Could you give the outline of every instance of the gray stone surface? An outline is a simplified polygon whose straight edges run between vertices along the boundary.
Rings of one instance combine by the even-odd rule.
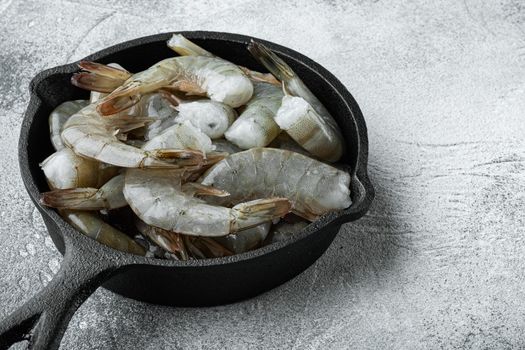
[[[70,1],[0,0],[0,142],[2,173],[0,183],[0,318],[6,315],[48,283],[59,267],[61,258],[46,233],[42,220],[28,199],[19,176],[16,147],[21,118],[28,101],[28,82],[40,70],[73,61],[107,46],[136,37],[166,31],[198,29],[235,32],[264,38],[290,47],[320,62],[343,82],[359,102],[368,123],[370,143],[370,171],[378,196],[368,215],[360,221],[345,225],[329,250],[314,266],[292,281],[257,298],[232,305],[200,309],[151,306],[99,290],[77,311],[63,340],[62,349],[222,349],[415,348],[480,348],[501,349],[525,347],[525,218],[525,7],[522,0],[480,1],[392,1],[342,0],[277,2],[273,0],[199,2],[183,0],[162,2],[81,0]]]

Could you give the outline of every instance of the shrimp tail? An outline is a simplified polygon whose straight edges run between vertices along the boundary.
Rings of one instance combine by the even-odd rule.
[[[181,234],[175,232],[169,231],[156,227],[148,225],[137,217],[135,223],[135,225],[141,234],[145,236],[158,245],[163,249],[171,253],[176,254],[176,257],[182,260],[188,260],[188,254],[184,245],[183,238]]]
[[[102,76],[117,80],[121,80],[123,82],[130,78],[132,74],[124,69],[113,67],[106,65],[90,61],[82,60],[78,64],[81,69],[88,72],[93,73],[99,76]]]
[[[204,259],[207,257],[206,256],[194,243],[195,240],[193,239],[194,237],[187,235],[183,235],[184,244],[190,256],[194,258],[200,259]]]
[[[168,231],[161,229],[155,228],[155,232],[156,236],[154,242],[158,243],[162,248],[169,252],[174,253],[180,255],[180,260],[188,260],[188,255],[184,243],[180,234],[173,232]]]
[[[292,79],[295,75],[292,69],[279,57],[268,48],[262,44],[251,40],[250,44],[248,45],[248,49],[253,56],[274,75],[278,79],[282,81],[287,81]]]
[[[200,56],[213,57],[215,56],[211,53],[192,42],[180,34],[174,34],[167,42],[167,46],[171,49],[177,53],[182,56]]]
[[[71,82],[73,85],[83,89],[105,93],[111,92],[123,84],[131,75],[130,73],[124,70],[89,61],[80,61],[79,66],[84,72],[76,73],[71,77]]]
[[[183,242],[179,234],[173,233],[162,229],[156,228],[154,233],[151,234],[150,238],[162,248],[167,251],[171,253],[178,253],[184,256],[186,256],[184,247]],[[185,259],[183,258],[182,260],[187,260],[187,258]]]
[[[104,116],[115,114],[131,107],[138,103],[141,97],[140,91],[141,85],[139,82],[131,82],[131,83],[118,87],[114,90],[107,96],[98,103],[97,108],[98,113]]]
[[[291,208],[291,202],[286,198],[276,197],[274,198],[260,199],[238,204],[232,208],[233,219],[231,220],[230,227],[230,232],[234,232],[250,228],[283,216],[290,212]]]
[[[40,203],[46,206],[55,208],[64,209],[99,210],[105,208],[101,200],[97,197],[98,189],[94,188],[75,188],[71,189],[60,189],[42,193],[40,200]]]
[[[104,93],[110,93],[121,85],[123,81],[110,78],[87,72],[83,72],[79,73],[75,73],[71,78],[71,82],[73,85],[86,90],[99,92]]]
[[[89,187],[83,188],[59,189],[43,193],[40,201],[44,205],[56,208],[65,209],[95,210],[120,208],[128,205],[122,193],[124,184],[124,179],[123,175],[117,175],[106,183],[99,189]]]
[[[162,248],[167,251],[174,254],[179,253],[181,260],[188,260],[187,252],[180,234],[173,232],[168,231],[158,228],[153,228],[147,237],[149,237]]]

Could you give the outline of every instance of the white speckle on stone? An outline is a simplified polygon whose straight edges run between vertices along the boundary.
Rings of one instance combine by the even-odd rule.
[[[49,268],[53,274],[56,274],[60,268],[60,262],[58,258],[53,258],[49,261],[48,266]]]
[[[35,247],[32,243],[28,243],[27,245],[26,243],[26,249],[30,256],[31,255],[35,255],[36,251]]]
[[[36,208],[33,208],[32,215],[32,223],[34,228],[39,231],[46,231],[46,228],[40,213]]]
[[[19,279],[18,284],[19,286],[22,291],[24,292],[28,291],[30,287],[30,283],[29,279],[25,276],[23,276]]]
[[[49,236],[46,236],[44,239],[44,245],[48,248],[53,248],[55,247],[52,240]]]
[[[47,285],[52,279],[52,276],[46,272],[40,272],[40,280],[43,286]]]

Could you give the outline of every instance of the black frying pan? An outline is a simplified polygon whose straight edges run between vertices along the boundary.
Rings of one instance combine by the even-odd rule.
[[[249,252],[224,258],[184,261],[163,260],[132,255],[111,249],[76,231],[54,211],[39,204],[39,194],[49,189],[38,164],[53,152],[48,133],[48,117],[53,108],[67,100],[88,98],[88,93],[70,85],[71,73],[78,71],[76,63],[49,69],[37,75],[30,84],[31,99],[22,124],[19,145],[19,157],[21,174],[28,193],[41,214],[53,241],[64,257],[60,271],[46,287],[0,323],[0,349],[6,349],[15,342],[28,339],[31,349],[57,349],[70,319],[79,306],[100,286],[127,297],[156,304],[180,306],[206,306],[229,303],[258,295],[289,280],[304,270],[319,258],[331,243],[343,223],[358,219],[365,214],[374,196],[373,188],[367,176],[367,164],[368,146],[366,125],[359,107],[351,95],[337,79],[323,67],[297,52],[267,41],[256,39],[271,48],[289,64],[330,111],[341,128],[347,144],[347,153],[341,161],[352,169],[351,193],[353,204],[346,210],[327,214],[290,239]],[[95,53],[85,59],[103,63],[118,62],[132,72],[144,70],[156,62],[175,54],[165,45],[172,32],[132,40]],[[246,49],[251,37],[233,34],[209,32],[181,32],[187,37],[216,55],[256,70],[265,71],[251,56]]]

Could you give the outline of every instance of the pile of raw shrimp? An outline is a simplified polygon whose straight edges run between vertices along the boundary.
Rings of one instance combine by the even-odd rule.
[[[51,141],[56,151],[41,164],[51,190],[42,194],[41,203],[56,208],[65,219],[81,232],[113,248],[135,254],[182,260],[219,257],[240,253],[287,238],[328,212],[342,210],[350,205],[350,174],[331,165],[340,159],[344,151],[344,143],[339,129],[332,116],[287,64],[264,45],[252,41],[247,50],[271,73],[257,72],[217,57],[180,35],[174,35],[166,44],[181,56],[166,59],[141,72],[131,73],[116,63],[107,65],[84,61],[79,64],[82,71],[71,76],[73,85],[91,91],[90,100],[67,101],[55,108],[49,118]]]

